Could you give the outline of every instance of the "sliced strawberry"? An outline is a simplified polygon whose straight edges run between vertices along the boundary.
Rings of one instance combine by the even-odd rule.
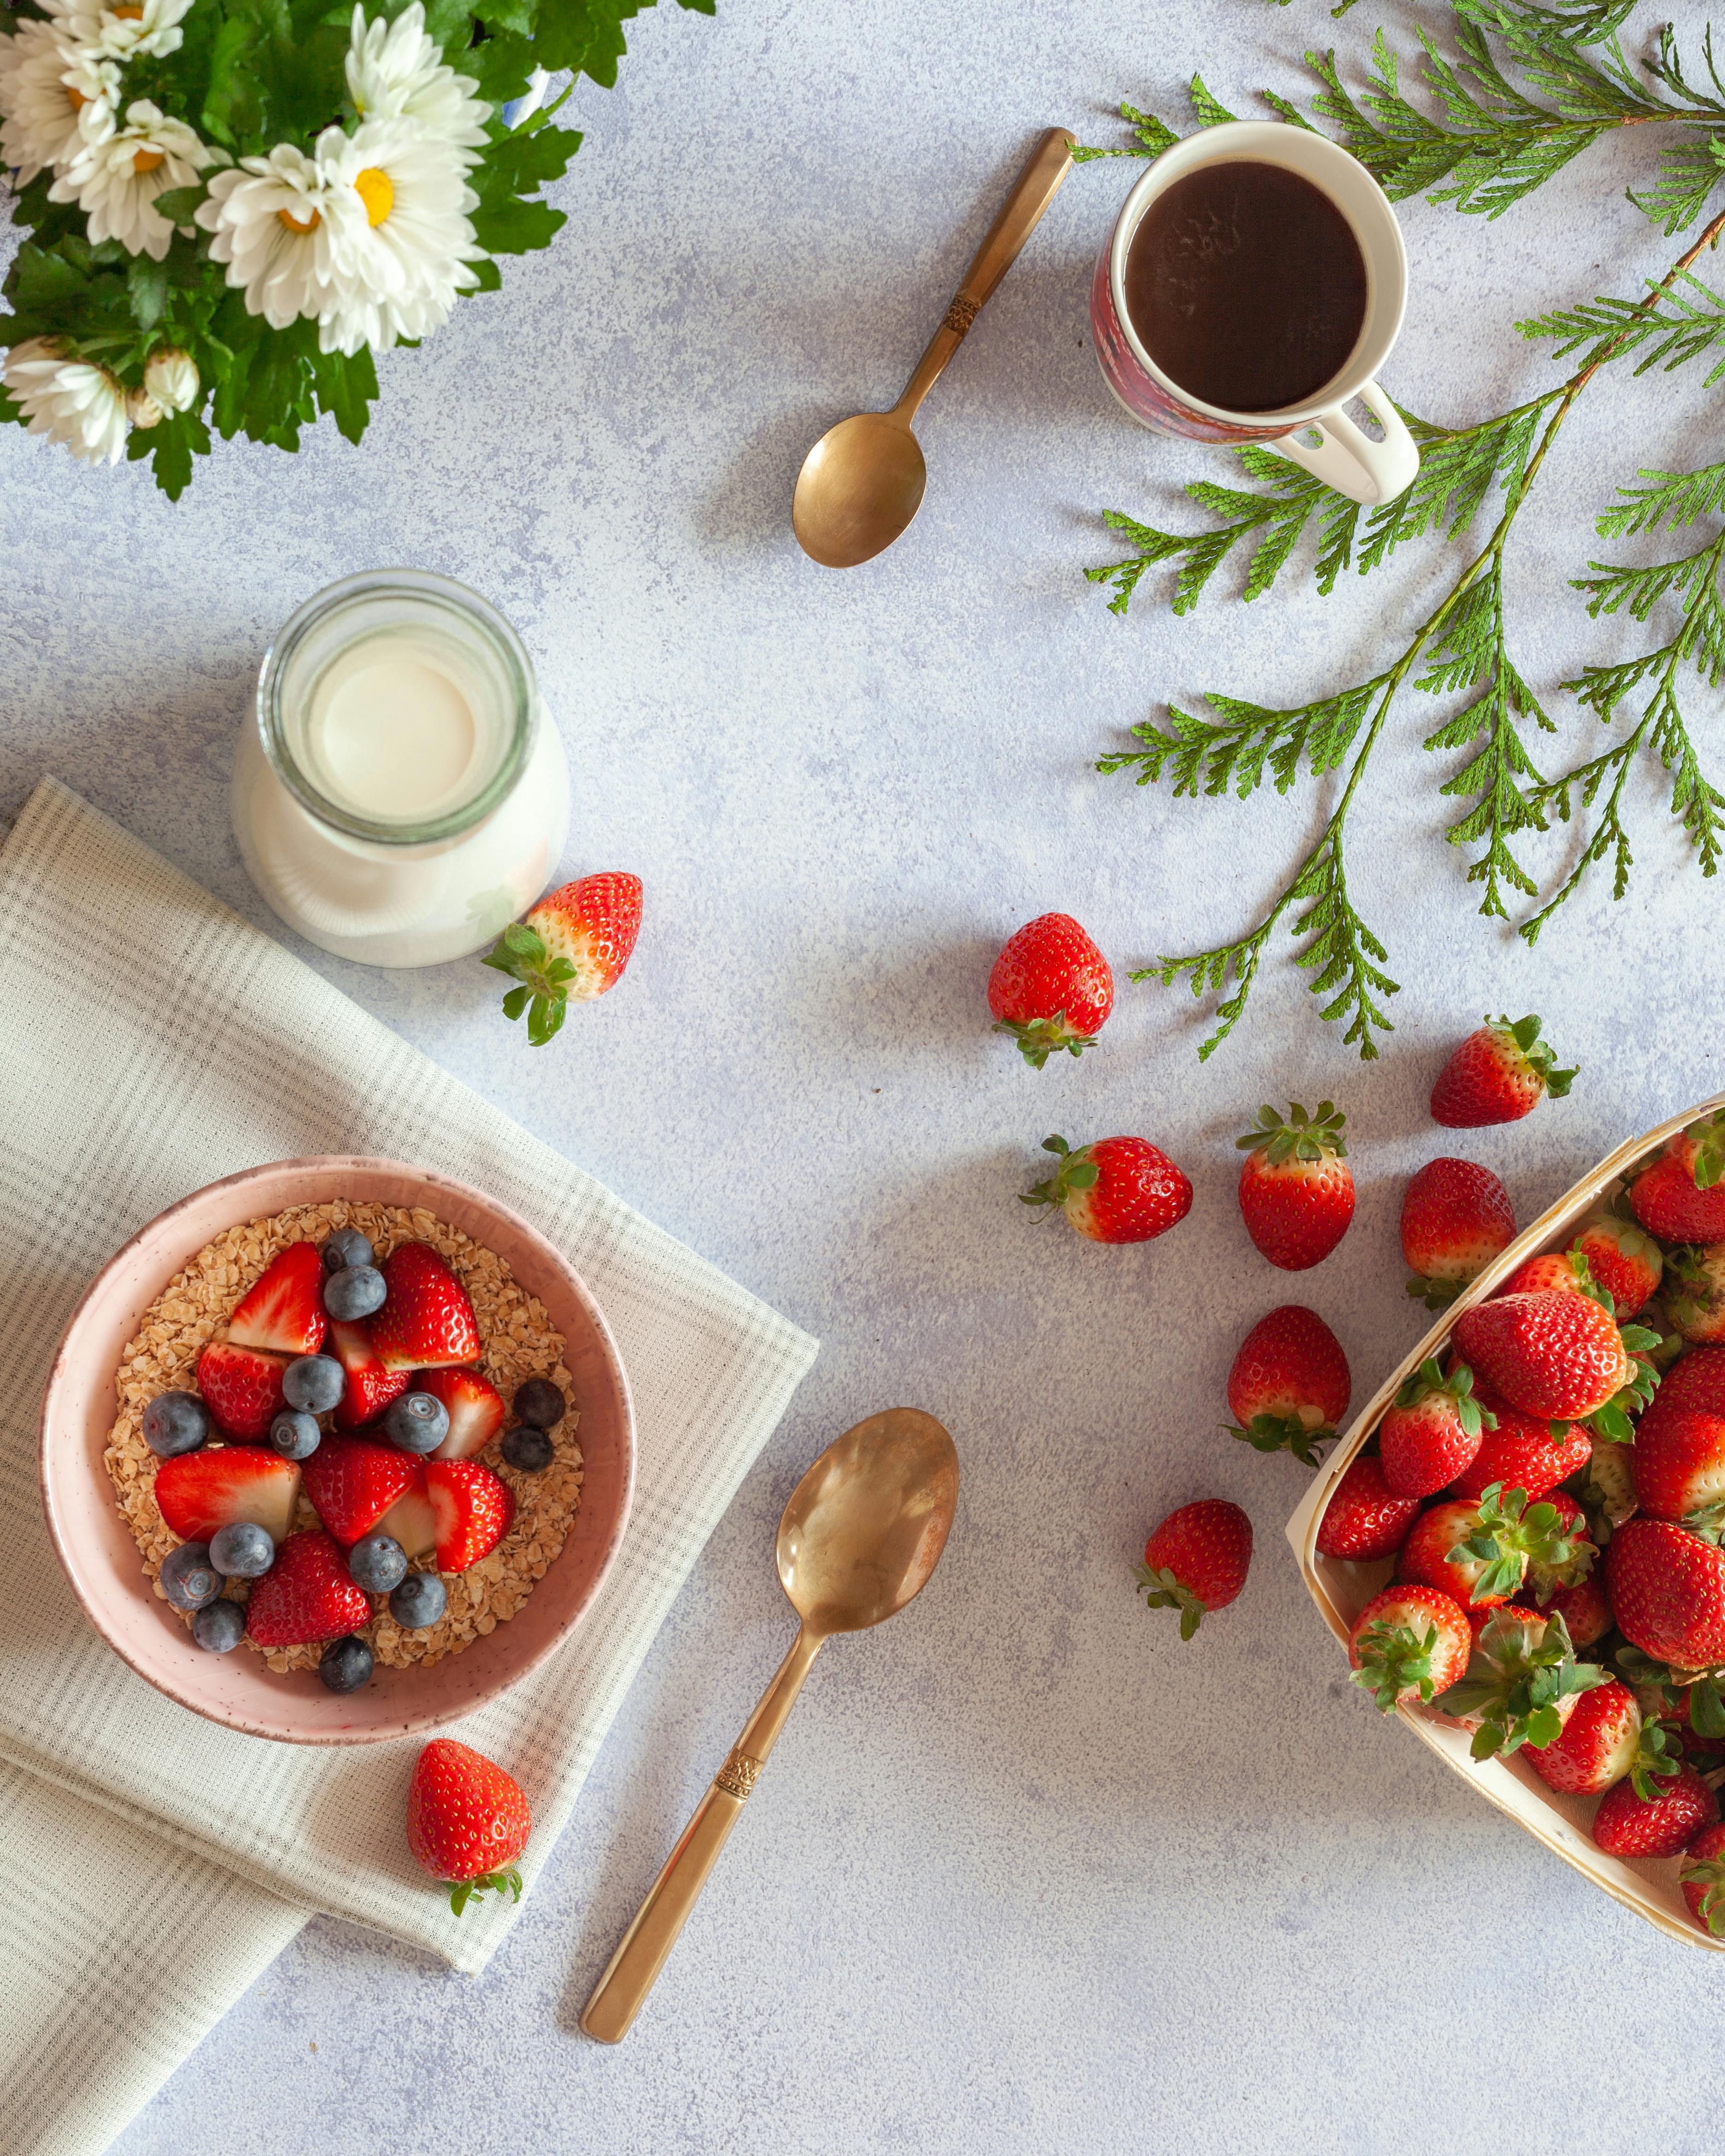
[[[272,1648],[316,1643],[340,1637],[369,1622],[373,1612],[368,1596],[351,1580],[343,1553],[327,1533],[308,1529],[289,1537],[280,1547],[274,1568],[254,1584],[247,1606],[247,1631],[259,1647]]]
[[[428,1393],[442,1402],[449,1415],[449,1433],[430,1457],[439,1460],[470,1458],[481,1451],[500,1432],[506,1419],[506,1406],[499,1393],[480,1373],[464,1368],[447,1368],[423,1373],[410,1379],[414,1389]]]
[[[328,1322],[322,1301],[323,1270],[319,1247],[307,1240],[292,1244],[278,1255],[234,1309],[229,1322],[228,1338],[235,1345],[267,1350],[291,1358],[316,1353],[324,1343]]]
[[[436,1522],[437,1565],[441,1573],[461,1572],[481,1560],[506,1533],[514,1517],[515,1501],[507,1486],[487,1468],[474,1460],[428,1460],[424,1470]]]
[[[388,1294],[383,1306],[369,1321],[372,1344],[386,1368],[410,1370],[475,1363],[481,1352],[481,1342],[476,1320],[465,1291],[440,1255],[428,1245],[414,1242],[400,1245],[382,1265]]]
[[[196,1371],[198,1388],[215,1420],[225,1434],[244,1440],[258,1440],[266,1435],[273,1419],[285,1405],[281,1381],[286,1365],[284,1358],[237,1344],[230,1340],[211,1342],[200,1353]]]
[[[377,1353],[366,1322],[331,1322],[330,1348],[341,1364],[347,1378],[342,1397],[334,1413],[336,1429],[351,1432],[376,1421],[390,1404],[413,1383],[410,1371],[388,1369]]]
[[[436,1516],[422,1473],[418,1481],[393,1503],[369,1532],[389,1536],[401,1545],[410,1559],[433,1551],[437,1541]]]
[[[305,1492],[327,1529],[338,1543],[350,1546],[373,1531],[385,1513],[408,1491],[421,1485],[422,1471],[418,1459],[392,1446],[356,1439],[329,1437],[305,1463]]]
[[[222,1527],[241,1522],[264,1527],[279,1544],[287,1537],[301,1481],[301,1467],[262,1447],[239,1445],[205,1448],[162,1460],[157,1471],[154,1491],[163,1520],[182,1540],[207,1542]]]

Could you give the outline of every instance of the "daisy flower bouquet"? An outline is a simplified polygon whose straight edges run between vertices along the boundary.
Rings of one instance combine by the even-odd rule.
[[[326,413],[357,443],[378,390],[373,355],[435,331],[462,298],[499,287],[498,256],[546,247],[566,218],[537,196],[566,169],[582,138],[555,123],[556,105],[510,126],[505,117],[546,70],[581,72],[614,85],[623,23],[645,0],[0,0],[0,200],[10,182],[20,243],[0,294],[0,413],[93,464],[151,458],[158,485],[177,499],[215,433],[297,449],[300,429]],[[713,0],[680,0],[710,13]]]

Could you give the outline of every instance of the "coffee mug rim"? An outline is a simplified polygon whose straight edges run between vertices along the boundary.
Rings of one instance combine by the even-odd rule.
[[[1117,214],[1109,244],[1109,287],[1120,331],[1137,362],[1177,403],[1194,414],[1235,428],[1260,429],[1266,437],[1294,430],[1353,398],[1383,364],[1399,336],[1405,316],[1409,284],[1405,242],[1393,205],[1368,169],[1341,145],[1315,131],[1291,130],[1286,122],[1248,121],[1224,122],[1183,138],[1159,152],[1134,184]],[[1127,249],[1142,218],[1141,200],[1168,182],[1168,166],[1188,149],[1209,150],[1229,142],[1243,150],[1245,136],[1263,146],[1286,144],[1291,132],[1298,134],[1302,150],[1339,160],[1381,206],[1393,238],[1397,289],[1383,324],[1314,402],[1269,412],[1250,413],[1209,403],[1174,381],[1151,357],[1132,324],[1123,291]],[[1209,159],[1194,157],[1189,162],[1193,170]]]

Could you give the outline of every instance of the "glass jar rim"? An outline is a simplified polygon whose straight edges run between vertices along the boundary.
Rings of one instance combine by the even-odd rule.
[[[274,638],[260,664],[255,700],[256,721],[263,752],[279,779],[315,819],[356,838],[388,845],[412,846],[457,837],[486,819],[508,795],[525,769],[532,749],[537,703],[536,680],[530,657],[510,622],[480,594],[454,579],[427,571],[393,568],[358,572],[323,588],[299,606]],[[281,683],[289,662],[308,635],[333,614],[365,599],[393,595],[414,598],[459,616],[482,637],[501,663],[508,682],[513,715],[510,739],[496,768],[475,797],[443,815],[408,825],[370,819],[332,800],[308,778],[287,743],[280,706]]]

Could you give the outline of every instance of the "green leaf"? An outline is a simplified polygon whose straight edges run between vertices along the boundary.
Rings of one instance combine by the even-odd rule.
[[[126,278],[133,316],[141,329],[152,329],[165,313],[168,300],[168,281],[166,264],[155,262],[147,254],[133,256]]]

